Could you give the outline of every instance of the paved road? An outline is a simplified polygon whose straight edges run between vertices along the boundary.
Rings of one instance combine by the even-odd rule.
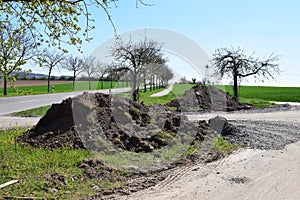
[[[173,88],[174,84],[172,83],[173,84],[169,85],[170,86],[166,89],[162,91],[151,95],[151,97],[157,97],[164,96],[171,92]]]
[[[4,129],[17,127],[31,127],[35,125],[39,121],[40,117],[17,117],[9,116],[11,113],[29,109],[53,104],[54,103],[60,103],[62,100],[82,94],[84,92],[80,92],[62,93],[51,94],[37,95],[28,96],[10,97],[6,97],[0,98],[0,129]],[[111,94],[124,92],[131,90],[128,88],[117,88],[111,90]],[[87,91],[93,93],[97,92],[101,92],[107,94],[109,93],[109,90],[95,90],[91,91]]]
[[[60,93],[52,94],[34,95],[28,96],[10,97],[6,97],[0,98],[0,115],[4,115],[20,111],[47,105],[50,105],[54,103],[59,103],[63,100],[68,98],[69,97],[73,97],[81,94],[84,92],[72,92],[70,93]],[[131,90],[128,88],[115,88],[117,89],[112,89],[111,93],[118,93],[125,92]],[[109,93],[109,90],[95,90],[91,91],[87,91],[92,93],[96,92]]]

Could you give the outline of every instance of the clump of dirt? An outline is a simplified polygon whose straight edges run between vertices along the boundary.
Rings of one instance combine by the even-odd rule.
[[[22,144],[28,144],[37,147],[56,148],[63,147],[92,149],[98,151],[107,152],[123,150],[138,152],[151,152],[155,149],[163,147],[171,143],[175,137],[179,141],[184,142],[189,135],[193,137],[192,143],[194,139],[203,140],[208,133],[212,131],[204,121],[197,123],[191,122],[184,116],[178,115],[168,110],[167,106],[157,105],[149,106],[123,98],[99,93],[92,94],[88,93],[73,98],[69,98],[58,104],[53,104],[44,117],[38,122],[36,126],[18,139]]]
[[[177,111],[185,112],[196,111],[225,111],[246,110],[253,108],[251,105],[239,102],[232,97],[230,95],[228,92],[225,92],[213,86],[196,85],[192,88],[184,93],[183,95],[176,99],[166,104],[168,106],[177,108]]]

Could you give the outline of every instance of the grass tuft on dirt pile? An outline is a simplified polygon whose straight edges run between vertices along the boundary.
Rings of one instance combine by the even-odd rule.
[[[19,136],[27,130],[21,129],[16,129],[14,130],[8,130],[0,131],[0,184],[13,180],[19,180],[19,182],[13,185],[1,189],[0,199],[7,197],[34,197],[44,198],[48,199],[52,198],[67,199],[78,199],[96,194],[98,193],[93,187],[107,188],[120,187],[120,184],[116,182],[86,178],[83,171],[80,166],[84,160],[90,157],[90,153],[87,151],[82,149],[76,150],[68,148],[60,148],[51,150],[40,148],[35,148],[28,146],[22,146],[15,142],[15,138]]]
[[[238,145],[234,144],[231,143],[224,139],[222,135],[220,133],[215,140],[213,142],[214,149],[219,152],[229,154],[234,153],[232,152],[238,149]]]

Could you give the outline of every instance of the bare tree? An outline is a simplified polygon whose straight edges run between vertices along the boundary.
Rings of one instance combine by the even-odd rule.
[[[131,41],[125,43],[119,40],[112,49],[112,54],[118,62],[120,62],[122,66],[127,66],[132,78],[132,96],[134,101],[138,101],[139,86],[140,78],[149,64],[157,62],[157,57],[163,57],[161,51],[162,45],[155,41],[146,38],[140,42],[134,43]]]
[[[64,55],[63,53],[59,53],[55,51],[51,51],[45,50],[45,51],[41,53],[38,57],[36,61],[40,66],[46,68],[48,71],[48,76],[47,78],[48,82],[47,87],[47,91],[50,92],[50,87],[51,75],[52,71],[56,66],[57,68],[62,61],[63,61],[63,57]]]
[[[248,56],[244,52],[241,48],[234,49],[234,48],[229,49],[227,48],[218,48],[213,55],[214,57],[212,61],[215,67],[216,72],[220,74],[222,77],[226,75],[233,78],[234,85],[233,86],[234,98],[238,99],[239,94],[238,93],[238,84],[240,79],[250,76],[254,76],[258,80],[264,81],[266,79],[274,79],[280,74],[279,63],[278,64],[279,56],[272,54],[266,59],[260,59],[254,57],[254,53]]]
[[[104,85],[103,80],[105,75],[108,74],[109,64],[100,62],[99,60],[97,64],[98,65],[96,65],[98,69],[97,68],[97,73],[99,76],[99,80],[101,84],[101,85],[100,89],[104,89]]]
[[[98,72],[99,72],[98,66],[98,62],[96,58],[92,56],[88,56],[83,59],[82,68],[82,72],[83,72],[87,75],[89,83],[89,90],[91,90],[91,82],[92,76]]]
[[[72,89],[74,92],[75,88],[75,84],[76,78],[82,71],[82,67],[83,61],[80,57],[77,56],[75,57],[71,55],[72,56],[68,56],[61,65],[63,69],[64,68],[65,69],[73,72],[73,78]]]
[[[33,58],[36,54],[36,50],[37,46],[34,42],[32,37],[22,30],[17,28],[14,28],[12,24],[8,23],[9,24],[0,24],[0,30],[1,28],[0,37],[0,78],[2,77],[4,81],[4,95],[7,95],[7,84],[8,80],[13,72],[16,72],[16,76],[22,69],[21,66],[25,64],[29,60]]]
[[[171,69],[165,64],[163,64],[160,70],[161,72],[160,71],[161,86],[163,87],[167,86],[169,82],[174,76],[174,75]]]

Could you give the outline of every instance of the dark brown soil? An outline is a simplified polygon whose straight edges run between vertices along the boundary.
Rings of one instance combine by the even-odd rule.
[[[187,136],[192,136],[191,144],[195,140],[203,140],[211,130],[206,122],[202,121],[198,123],[191,122],[184,116],[178,115],[168,110],[166,106],[157,105],[149,106],[120,97],[113,97],[109,95],[98,93],[93,94],[85,93],[72,99],[70,98],[65,100],[60,104],[53,104],[44,117],[38,122],[36,126],[18,139],[21,143],[31,145],[35,147],[57,148],[61,147],[82,148],[99,151],[126,150],[137,152],[150,152],[156,149],[170,144],[174,138],[182,142],[186,143]]]
[[[179,98],[168,103],[166,105],[170,107],[175,107],[179,111],[183,112],[198,111],[224,111],[247,110],[252,108],[251,105],[239,102],[230,96],[230,94],[223,91],[215,87],[211,86],[196,85],[192,88],[184,93],[185,94],[179,97]]]

